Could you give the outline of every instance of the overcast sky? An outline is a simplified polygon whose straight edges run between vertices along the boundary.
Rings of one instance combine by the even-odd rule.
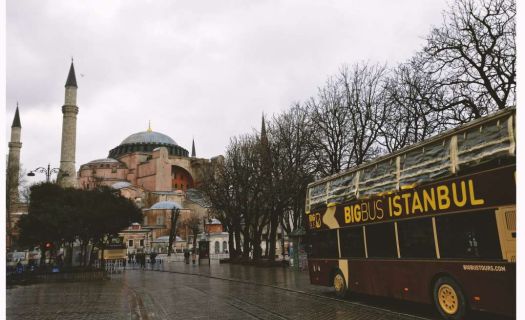
[[[362,61],[378,62],[394,65],[407,59],[420,49],[431,27],[442,24],[442,12],[447,6],[446,0],[305,1],[280,1],[274,0],[240,1],[109,1],[7,0],[6,81],[7,81],[6,136],[8,141],[16,104],[19,100],[22,134],[21,163],[26,171],[45,165],[59,166],[64,88],[72,55],[74,59],[78,86],[78,105],[76,167],[95,159],[107,157],[109,151],[131,134],[146,130],[150,119],[153,130],[169,135],[181,146],[191,151],[191,141],[194,136],[198,156],[209,158],[223,153],[231,137],[259,128],[263,112],[270,116],[288,108],[295,101],[303,101],[316,94],[317,89],[344,64],[350,65]],[[27,179],[30,183],[44,179],[43,175]]]

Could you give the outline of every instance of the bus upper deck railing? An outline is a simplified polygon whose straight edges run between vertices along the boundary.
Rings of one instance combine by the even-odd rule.
[[[443,133],[416,144],[343,172],[312,183],[308,186],[306,205],[306,213],[310,212],[311,208],[322,205],[328,206],[353,200],[397,191],[456,174],[466,168],[495,159],[514,158],[516,149],[515,128],[515,108],[504,110]]]

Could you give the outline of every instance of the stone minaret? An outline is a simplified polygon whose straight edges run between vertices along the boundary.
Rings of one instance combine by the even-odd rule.
[[[62,187],[75,187],[77,183],[75,165],[76,139],[76,123],[78,111],[79,110],[76,104],[77,88],[74,66],[72,60],[65,88],[65,103],[62,107],[63,119],[62,133],[61,152],[60,171],[57,180]]]
[[[13,204],[18,203],[19,197],[18,189],[19,183],[20,161],[20,151],[22,146],[21,139],[21,124],[19,115],[18,102],[17,107],[11,129],[11,136],[9,144],[9,149],[7,171],[7,177],[6,177],[9,190],[9,201],[8,206],[12,206]]]

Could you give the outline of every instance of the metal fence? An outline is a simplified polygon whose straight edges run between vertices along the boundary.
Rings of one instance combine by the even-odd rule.
[[[115,260],[105,260],[104,263],[104,269],[107,273],[109,275],[122,274],[126,267],[126,263],[125,260],[121,259],[117,259]],[[95,262],[94,260],[94,266],[101,269],[101,262],[100,260],[96,260]]]
[[[159,260],[165,262],[184,262],[184,254],[182,253],[174,253],[169,257],[166,255],[161,255],[157,256],[156,260],[159,261]],[[219,254],[212,253],[214,254],[210,254],[210,260],[217,261],[217,262],[221,259],[228,259],[229,257],[229,253],[217,253]],[[198,255],[197,257],[197,261],[199,259]],[[191,260],[191,255],[190,257],[190,262]]]

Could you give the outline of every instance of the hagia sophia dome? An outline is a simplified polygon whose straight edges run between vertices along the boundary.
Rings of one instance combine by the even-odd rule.
[[[177,144],[172,138],[165,134],[148,129],[148,130],[132,134],[126,138],[116,147],[110,150],[108,158],[117,158],[125,154],[136,152],[150,152],[159,147],[166,147],[170,155],[188,157],[189,155],[188,151]]]
[[[162,133],[157,132],[153,131],[144,131],[142,132],[135,133],[129,136],[120,143],[120,145],[135,143],[161,143],[165,144],[178,145],[172,138]]]

